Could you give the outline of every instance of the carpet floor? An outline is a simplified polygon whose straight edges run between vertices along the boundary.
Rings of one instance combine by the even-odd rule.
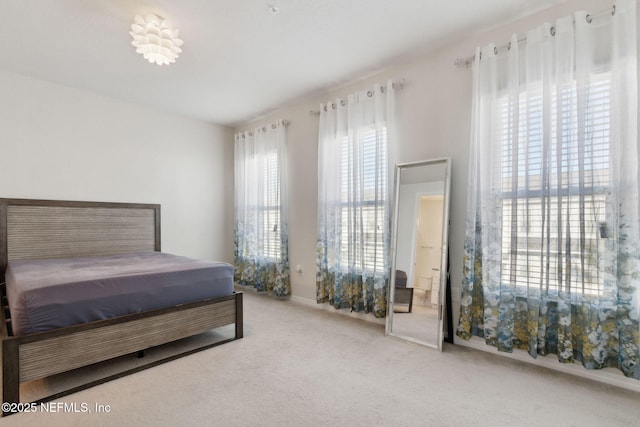
[[[244,296],[245,338],[194,354],[61,398],[48,407],[58,412],[44,412],[41,407],[32,413],[21,413],[0,419],[0,426],[84,425],[105,426],[172,426],[176,425],[215,426],[485,426],[505,425],[526,426],[556,425],[571,426],[636,426],[640,417],[640,394],[464,347],[446,344],[442,353],[425,347],[385,336],[383,326],[290,302],[246,291]],[[75,370],[64,377],[26,385],[24,391],[34,395],[56,389],[56,381],[66,384],[90,374]],[[127,358],[113,362],[124,365],[144,362]],[[109,372],[116,368],[108,364],[99,368]],[[184,343],[173,343],[175,349]],[[153,351],[174,351],[168,348]]]

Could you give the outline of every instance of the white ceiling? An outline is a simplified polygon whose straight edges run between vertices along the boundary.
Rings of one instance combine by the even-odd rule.
[[[565,0],[147,0],[0,0],[0,68],[11,71],[212,122],[227,125],[232,125],[254,118],[290,101],[377,71],[395,61],[407,61],[466,34],[526,15]],[[131,44],[130,27],[135,14],[155,13],[172,21],[184,41],[183,52],[173,65],[163,66],[147,63]],[[270,5],[280,8],[277,16],[270,13]]]

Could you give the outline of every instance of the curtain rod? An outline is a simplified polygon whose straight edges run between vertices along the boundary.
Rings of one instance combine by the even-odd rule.
[[[406,86],[407,82],[407,80],[403,77],[397,82],[392,82],[392,87],[396,90],[401,90]],[[316,117],[320,117],[320,111],[318,110],[309,110],[309,115]],[[373,94],[373,93],[370,89],[367,93],[370,98]],[[342,100],[341,101],[341,105],[345,105],[346,101]],[[382,90],[384,90],[384,87],[382,87]]]
[[[277,121],[271,124],[270,127],[271,129],[275,129],[280,125],[285,127],[288,126],[289,122],[288,120],[277,120]],[[254,135],[254,131],[243,131],[245,132],[240,132],[235,135],[241,135],[243,139],[246,137],[245,134],[249,133],[249,137]],[[261,132],[259,131],[266,132],[267,130],[267,125],[264,125],[264,126],[257,128],[256,127],[256,131]]]
[[[600,16],[608,12],[614,17],[616,10],[615,4],[610,7],[586,15],[585,20],[586,18],[587,23],[591,23],[594,17]],[[462,58],[458,58],[454,61],[454,65],[458,68],[469,68],[475,59],[475,54],[467,57]],[[499,50],[505,49],[510,49],[510,41],[509,43],[502,45],[494,47],[494,53],[497,54]],[[526,37],[518,38],[518,43],[526,41]],[[554,36],[555,34],[555,27],[551,27],[551,35]]]

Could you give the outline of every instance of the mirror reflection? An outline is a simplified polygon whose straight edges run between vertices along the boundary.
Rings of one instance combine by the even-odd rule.
[[[402,164],[396,165],[395,178],[395,195],[394,199],[392,269],[389,310],[387,321],[387,330],[388,334],[440,349],[442,341],[442,307],[445,280],[446,264],[447,237],[448,211],[448,193],[450,170],[450,162],[447,158]]]

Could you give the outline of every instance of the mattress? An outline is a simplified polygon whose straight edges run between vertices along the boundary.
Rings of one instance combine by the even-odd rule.
[[[199,260],[158,252],[139,253],[96,257],[10,261],[5,274],[8,301],[14,335],[18,336],[61,328],[73,325],[192,302],[210,298],[222,297],[233,293],[233,267],[227,263]]]

